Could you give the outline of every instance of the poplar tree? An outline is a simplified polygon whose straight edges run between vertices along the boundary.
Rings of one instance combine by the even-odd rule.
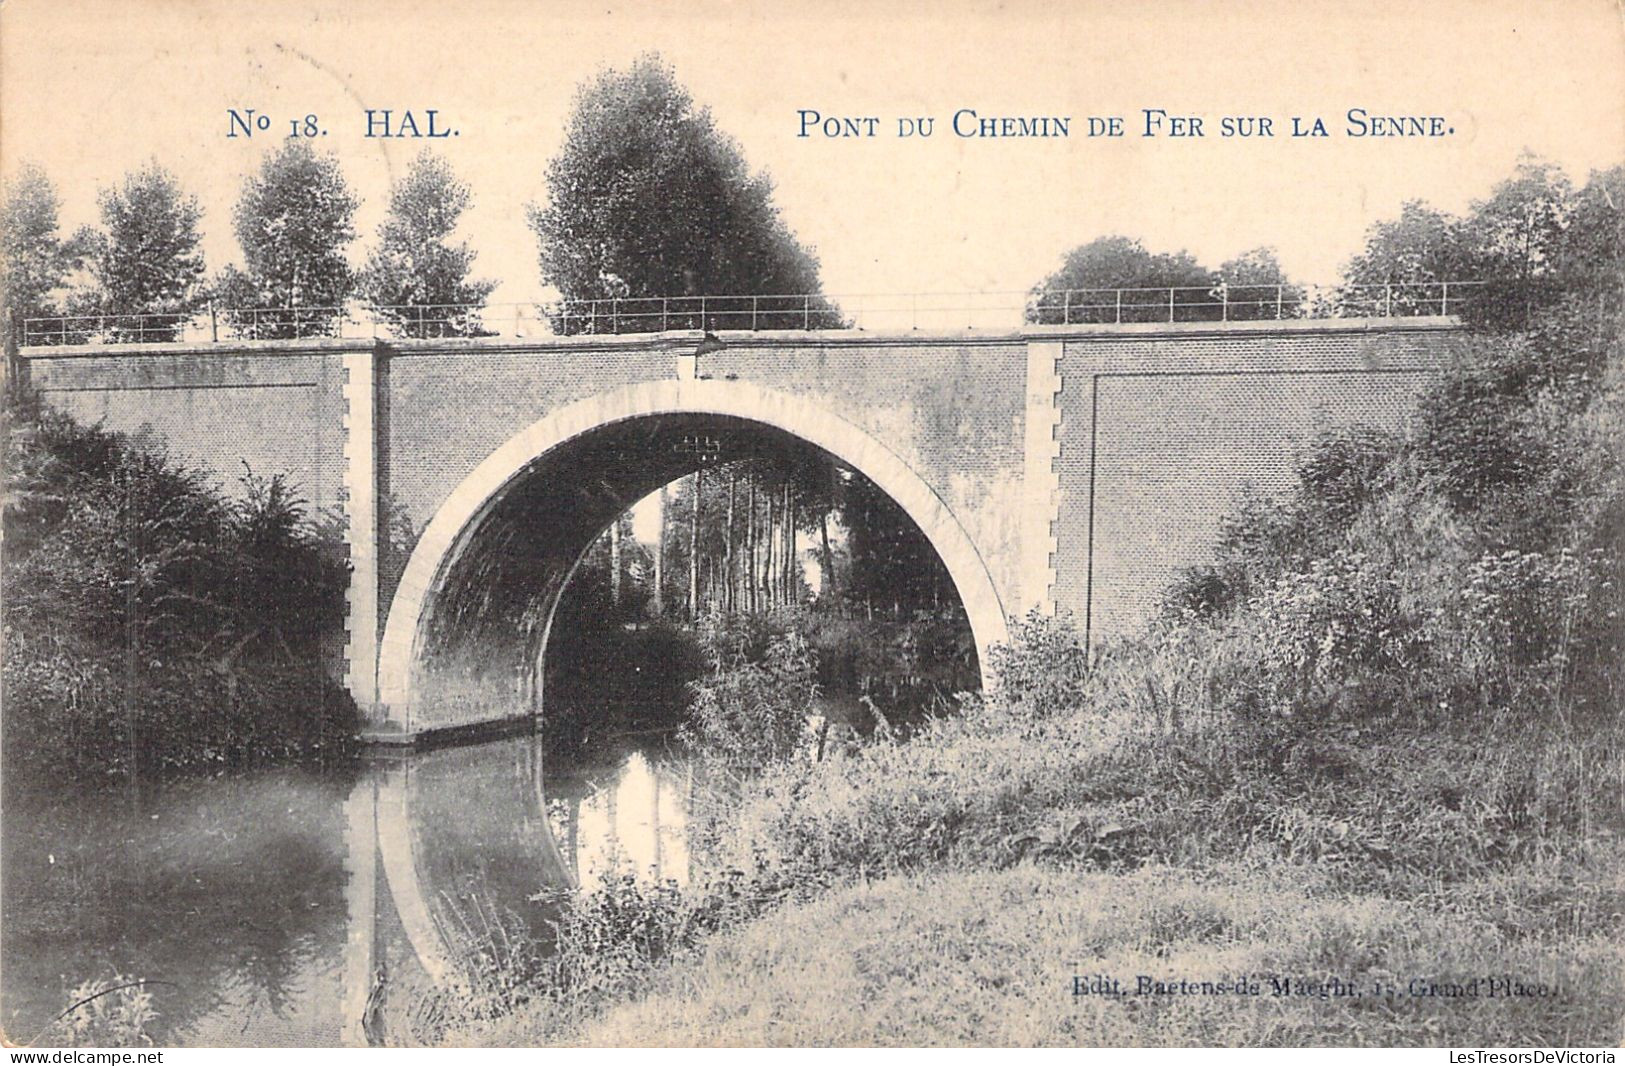
[[[842,325],[839,317],[822,297],[817,258],[789,232],[774,202],[772,182],[765,173],[751,171],[735,141],[718,129],[708,109],[698,106],[658,55],[642,55],[627,71],[606,70],[578,91],[562,148],[546,170],[547,199],[528,208],[529,224],[538,238],[540,274],[567,302],[616,299],[618,316],[574,314],[555,323],[566,332],[675,328],[729,329]],[[750,300],[751,295],[815,294],[812,300]],[[698,297],[743,296],[743,300],[709,302],[702,322]],[[660,297],[687,297],[661,308]]]
[[[202,213],[196,197],[186,193],[172,174],[154,162],[128,175],[119,185],[103,190],[98,198],[104,230],[89,238],[89,267],[98,287],[93,299],[100,313],[111,318],[111,335],[118,340],[168,341],[176,339],[181,328],[204,301],[204,263],[198,228]]]
[[[332,332],[355,285],[355,275],[346,258],[344,249],[356,236],[352,218],[359,203],[348,188],[335,157],[316,153],[302,140],[290,140],[266,158],[259,171],[248,179],[234,213],[234,229],[246,261],[243,269],[228,267],[217,284],[218,296],[238,334],[249,337],[280,338],[320,335]]]
[[[0,199],[0,294],[4,300],[4,314],[0,316],[0,338],[7,353],[31,339],[23,336],[26,320],[61,314],[61,308],[53,293],[65,285],[69,275],[81,260],[79,242],[62,240],[59,233],[59,198],[44,170],[32,164],[24,164],[6,185]]]
[[[497,282],[469,277],[476,254],[467,243],[450,240],[461,216],[472,202],[470,186],[457,178],[447,161],[425,150],[414,160],[404,177],[392,188],[388,215],[379,230],[379,245],[371,254],[361,276],[361,293],[380,318],[408,337],[469,336],[482,334],[480,312]]]

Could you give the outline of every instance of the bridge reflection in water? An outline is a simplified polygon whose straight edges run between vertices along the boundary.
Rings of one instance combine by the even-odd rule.
[[[559,889],[596,887],[609,878],[626,875],[686,884],[691,872],[685,829],[692,775],[686,763],[659,761],[634,751],[609,764],[545,775],[538,738],[525,738],[415,753],[375,764],[357,782],[345,804],[348,926],[343,965],[342,1043],[367,1044],[369,1021],[419,992],[463,981],[466,970],[508,935],[546,935]]]
[[[160,1046],[317,1046],[368,1043],[366,1019],[386,1018],[394,1034],[423,999],[413,993],[457,986],[490,946],[533,935],[547,950],[551,889],[601,883],[618,870],[683,882],[690,872],[683,828],[691,782],[683,765],[622,750],[597,762],[545,774],[538,738],[527,736],[405,755],[349,771],[278,768],[179,781],[151,789],[136,807],[98,793],[7,806],[3,837],[5,872],[0,930],[0,1030],[12,1041],[49,1044],[65,1035],[52,1023],[79,984],[111,982],[113,974],[147,979],[158,1015],[148,1030]]]

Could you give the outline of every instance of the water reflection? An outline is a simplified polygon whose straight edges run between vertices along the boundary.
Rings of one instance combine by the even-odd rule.
[[[640,751],[617,752],[602,763],[545,774],[538,738],[527,737],[397,756],[343,776],[284,770],[177,784],[145,799],[140,811],[109,801],[10,804],[4,824],[4,895],[0,899],[0,1020],[10,1041],[29,1041],[66,1005],[72,987],[116,973],[172,983],[152,988],[160,1015],[150,1032],[159,1044],[358,1045],[377,1039],[379,1018],[402,1015],[421,992],[456,979],[476,955],[517,936],[546,937],[553,891],[575,885],[590,888],[619,872],[686,882],[691,874],[684,822],[693,778],[683,763]],[[60,1042],[62,1034],[46,1032],[41,1043]]]
[[[688,763],[652,761],[641,752],[632,752],[608,773],[577,773],[553,779],[547,800],[547,818],[556,838],[564,842],[562,853],[570,858],[568,870],[575,883],[586,890],[596,887],[609,877],[629,870],[639,875],[686,885],[691,874],[685,820],[693,773]]]

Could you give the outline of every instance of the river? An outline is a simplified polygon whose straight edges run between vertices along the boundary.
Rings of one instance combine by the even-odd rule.
[[[49,803],[16,801],[4,812],[2,929],[0,933],[0,1022],[9,1041],[60,1045],[65,1035],[52,1022],[83,986],[95,991],[117,977],[145,979],[157,1016],[146,1029],[157,1045],[321,1046],[368,1043],[362,1020],[386,988],[399,1008],[418,989],[431,988],[479,942],[488,944],[548,927],[548,890],[592,885],[621,871],[685,883],[691,874],[684,824],[694,778],[687,764],[646,735],[600,751],[581,764],[546,768],[539,737],[523,737],[369,759],[341,771],[281,768],[175,782],[147,789],[135,806],[119,791]]]

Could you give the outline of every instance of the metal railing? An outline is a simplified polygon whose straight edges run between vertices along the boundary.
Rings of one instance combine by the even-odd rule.
[[[1328,286],[1258,285],[1060,290],[1035,294],[1028,304],[1027,321],[1039,324],[1105,324],[1215,322],[1382,317],[1448,316],[1457,313],[1482,292],[1485,281],[1455,281]]]
[[[1016,330],[1028,325],[1183,323],[1453,315],[1484,294],[1487,282],[1455,281],[1372,285],[1302,286],[1291,285],[1084,289],[1013,292],[867,294],[840,296],[814,294],[624,297],[562,300],[550,303],[464,304],[265,308],[204,307],[195,311],[25,318],[20,336],[23,346],[312,338],[389,339],[472,337],[537,337],[591,334],[628,334],[700,329],[718,331],[869,329],[873,330],[964,329]]]

